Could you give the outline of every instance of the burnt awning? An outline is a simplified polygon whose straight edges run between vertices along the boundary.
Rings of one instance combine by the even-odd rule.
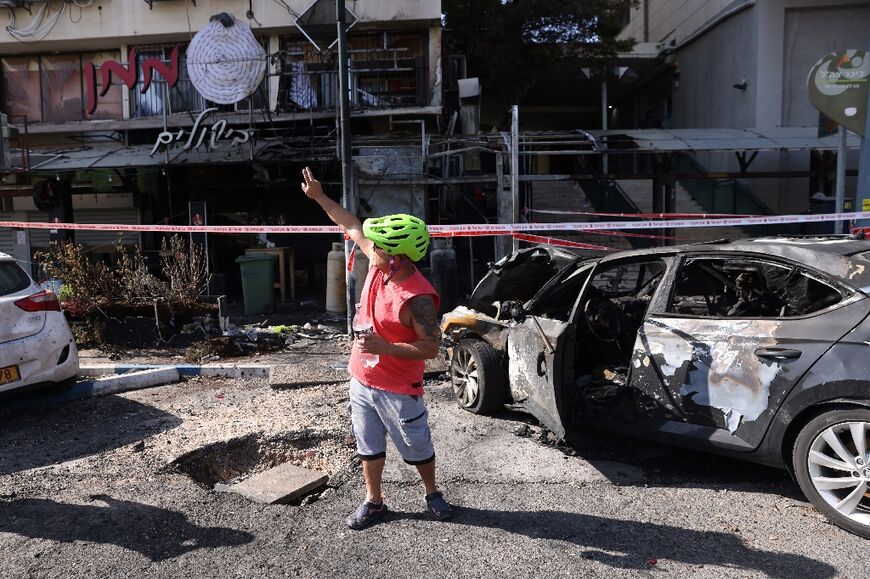
[[[819,137],[817,127],[774,127],[776,128],[714,129],[660,129],[589,131],[597,140],[606,142],[609,148],[623,148],[630,140],[633,144],[633,149],[653,153],[684,152],[743,151],[786,151],[809,150],[836,150],[838,146],[838,135]],[[850,132],[847,137],[847,148],[860,149],[860,138]]]

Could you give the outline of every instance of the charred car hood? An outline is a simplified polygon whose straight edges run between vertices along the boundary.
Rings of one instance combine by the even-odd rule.
[[[470,307],[495,316],[494,303],[510,300],[525,302],[533,297],[553,276],[566,267],[577,264],[582,258],[569,252],[547,247],[533,247],[515,252],[493,264],[488,272],[475,288],[470,297]]]

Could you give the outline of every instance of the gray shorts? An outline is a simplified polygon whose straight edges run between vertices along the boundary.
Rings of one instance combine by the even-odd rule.
[[[434,460],[434,451],[428,421],[428,414],[423,397],[393,393],[369,387],[352,378],[350,384],[350,401],[348,406],[351,414],[352,429],[356,442],[358,454],[362,460],[372,460],[384,457],[386,453],[386,435],[389,434],[395,446],[406,463],[414,465],[425,464]]]

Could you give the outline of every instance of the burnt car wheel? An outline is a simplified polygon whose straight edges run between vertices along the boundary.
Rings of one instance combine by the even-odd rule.
[[[487,343],[479,340],[466,339],[461,341],[455,349],[451,359],[450,372],[454,393],[459,407],[474,413],[486,414],[498,410],[504,402],[505,397],[506,379],[498,352]]]
[[[796,477],[804,493],[818,510],[838,526],[865,538],[870,538],[870,469],[868,449],[868,436],[870,432],[870,409],[837,409],[822,414],[812,420],[802,429],[795,442],[793,458]]]

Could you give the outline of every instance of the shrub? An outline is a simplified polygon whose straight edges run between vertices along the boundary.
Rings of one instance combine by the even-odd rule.
[[[116,281],[116,287],[121,299],[133,303],[152,300],[156,298],[167,297],[167,286],[148,271],[145,258],[136,244],[132,247],[132,251],[128,251],[126,247],[118,240],[115,245],[115,251],[118,256],[117,266],[113,271],[113,275]]]
[[[206,255],[202,246],[194,243],[189,243],[183,236],[174,235],[167,241],[165,237],[161,243],[161,260],[162,272],[168,282],[168,298],[170,302],[177,302],[190,303],[194,301],[207,290],[209,278]]]
[[[67,298],[76,298],[84,302],[93,303],[110,301],[114,293],[114,285],[111,273],[107,266],[101,262],[94,262],[87,256],[85,248],[81,245],[70,243],[63,243],[51,242],[46,250],[35,253],[35,258],[41,265],[49,278],[57,278],[62,280],[65,288],[63,292]]]
[[[111,302],[122,302],[133,305],[145,303],[158,299],[174,303],[192,303],[206,291],[209,278],[205,253],[200,245],[188,243],[184,237],[176,235],[162,241],[161,262],[163,281],[148,271],[145,258],[138,246],[126,247],[119,241],[114,245],[116,267],[110,268],[104,262],[92,260],[83,246],[78,244],[52,242],[47,249],[36,253],[35,257],[50,278],[58,278],[64,282],[58,296],[67,311],[85,314]]]

